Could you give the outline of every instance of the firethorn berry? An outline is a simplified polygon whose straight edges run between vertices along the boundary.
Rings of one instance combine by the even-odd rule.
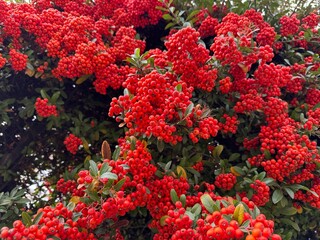
[[[181,84],[182,90],[180,93],[175,87],[177,82],[170,83],[172,80],[172,76],[168,75],[161,75],[160,73],[153,71],[139,80],[135,92],[135,98],[129,99],[129,95],[121,96],[117,99],[112,99],[111,106],[109,112],[109,116],[114,116],[122,114],[125,114],[124,121],[129,129],[126,135],[142,134],[151,135],[165,142],[176,144],[178,141],[182,141],[182,137],[176,134],[177,129],[175,125],[169,122],[179,122],[180,118],[176,109],[180,109],[184,112],[190,104],[190,101],[192,88],[187,88],[186,84]]]
[[[73,154],[77,154],[75,153],[77,152],[79,147],[82,143],[82,140],[74,135],[73,134],[69,134],[64,141],[64,143],[68,151]]]
[[[47,118],[45,117],[56,116],[57,118],[58,114],[58,113],[55,105],[49,105],[49,101],[46,97],[45,99],[37,98],[35,104],[35,108],[38,115],[42,117],[43,117]]]
[[[4,67],[4,66],[6,63],[7,62],[5,58],[0,54],[0,68]]]
[[[237,119],[238,119],[236,115],[234,116],[230,116],[226,114],[225,113],[222,117],[222,120],[225,120],[225,122],[221,122],[219,123],[220,131],[224,133],[228,133],[229,132],[235,134],[237,130],[239,122]]]
[[[239,113],[249,112],[257,110],[262,109],[264,102],[260,94],[258,94],[256,90],[250,90],[247,94],[243,94],[241,95],[239,100],[236,104],[234,108],[234,110],[238,113]]]
[[[198,43],[200,33],[191,27],[187,27],[182,29],[168,38],[170,39],[164,44],[168,50],[166,54],[169,61],[171,61],[173,65],[173,69],[176,74],[181,74],[181,80],[186,83],[190,86],[194,88],[198,88],[207,91],[211,91],[215,85],[215,80],[217,77],[217,69],[214,69],[205,63],[210,59],[209,52],[205,47]]]
[[[302,19],[302,21],[303,25],[301,25],[305,28],[312,28],[310,29],[317,27],[319,23],[320,19],[319,21],[319,15],[318,15],[315,13],[310,13],[310,14]]]
[[[320,90],[318,89],[311,88],[307,90],[306,99],[305,101],[312,106],[313,106],[320,102]]]
[[[227,173],[225,174],[221,174],[217,176],[214,183],[217,187],[222,189],[224,190],[228,190],[232,189],[236,182],[236,176],[235,176],[231,173]]]
[[[281,240],[282,239],[281,236],[277,234],[274,234],[271,236],[271,240]]]
[[[280,18],[280,22],[281,26],[280,31],[282,36],[288,36],[297,33],[299,28],[300,22],[300,20],[298,20],[296,14],[291,15],[293,16],[287,17],[289,16],[284,16]]]
[[[261,29],[258,34],[256,38],[257,41],[261,46],[268,45],[272,46],[275,41],[276,37],[276,33],[273,27],[266,27],[262,29]]]
[[[254,193],[251,199],[257,206],[264,206],[268,201],[269,203],[270,191],[270,190],[266,183],[262,182],[259,180],[255,180],[254,183],[250,184],[250,189],[251,187],[254,191]]]
[[[60,179],[59,179],[56,186],[56,190],[59,192],[60,192],[65,195],[69,193],[73,196],[78,196],[82,197],[84,194],[84,188],[78,189],[77,190],[77,185],[76,181],[72,180],[68,180],[66,181],[62,178]],[[77,182],[80,184],[81,184],[81,180]]]
[[[203,166],[203,162],[201,161],[199,162],[197,162],[194,166],[193,164],[192,168],[199,172],[202,172],[204,168]]]
[[[244,235],[243,231],[239,230],[241,229],[236,229],[235,231],[235,235],[236,239],[242,239]]]
[[[38,213],[42,212],[42,216],[39,218],[39,222],[35,224],[28,227],[23,224],[20,220],[14,221],[12,229],[2,228],[0,232],[0,237],[3,239],[49,239],[50,236],[54,235],[62,239],[96,239],[92,234],[87,231],[83,232],[76,227],[79,222],[80,224],[80,218],[77,223],[72,220],[73,213],[70,211],[60,203],[58,203],[55,208],[50,207],[46,207],[43,209],[38,211]],[[82,217],[83,220],[86,217]],[[61,223],[63,220],[64,224]]]
[[[215,27],[219,24],[218,19],[208,16],[208,17],[204,19],[201,23],[200,28],[199,26],[198,31],[200,34],[201,38],[206,38],[211,36],[215,36]]]
[[[12,49],[11,49],[9,53],[10,56],[9,61],[12,67],[15,71],[21,71],[25,69],[26,68],[28,56],[17,51],[18,50]]]
[[[231,78],[229,77],[227,77],[219,81],[219,88],[221,92],[221,93],[225,94],[229,93],[232,87],[232,85]]]
[[[256,238],[252,235],[247,235],[245,239],[246,240],[256,240]]]

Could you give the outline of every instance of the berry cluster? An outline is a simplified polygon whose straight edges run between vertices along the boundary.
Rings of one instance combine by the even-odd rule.
[[[48,117],[53,116],[57,117],[58,115],[58,113],[55,105],[48,105],[49,101],[46,97],[45,99],[37,98],[35,104],[35,109],[37,113],[39,116],[47,118]]]
[[[263,182],[259,180],[255,180],[254,183],[250,184],[250,188],[254,190],[254,192],[255,192],[251,198],[252,201],[258,206],[264,206],[268,201],[269,203],[270,191],[270,190],[268,186]]]
[[[193,87],[202,89],[206,91],[211,91],[215,85],[215,81],[217,77],[217,70],[206,64],[210,57],[209,52],[204,46],[198,43],[200,33],[190,27],[188,27],[181,30],[169,37],[169,40],[164,44],[168,50],[166,53],[169,61],[172,62],[173,67],[173,71],[177,74],[181,75],[180,79],[184,82]]]
[[[122,115],[124,121],[129,129],[127,133],[128,135],[132,135],[136,134],[140,135],[145,134],[149,137],[151,135],[166,142],[176,143],[182,140],[182,137],[176,134],[177,128],[174,124],[182,120],[178,113],[180,112],[184,113],[190,104],[190,100],[192,88],[188,88],[185,83],[180,85],[182,89],[180,92],[177,88],[178,83],[173,80],[171,75],[162,75],[154,71],[139,80],[135,88],[131,85],[132,90],[135,94],[134,98],[129,99],[129,95],[121,96],[118,99],[114,98],[112,100],[109,112],[109,116]],[[190,116],[186,116],[187,119]]]
[[[295,14],[291,16],[290,17],[286,16],[281,17],[280,22],[281,26],[280,31],[282,36],[287,36],[295,34],[298,32],[300,23],[300,22],[299,18],[298,20],[296,14]]]
[[[5,65],[7,61],[0,53],[0,68],[3,68]]]
[[[216,26],[219,24],[218,19],[214,18],[210,16],[206,17],[201,23],[200,28],[199,26],[198,31],[200,34],[201,38],[205,38],[214,36],[216,35],[215,30]]]
[[[22,53],[21,53],[14,49],[11,49],[9,53],[10,59],[9,57],[9,61],[11,65],[13,70],[17,71],[21,71],[25,69],[27,64],[28,56]]]
[[[235,176],[231,173],[227,173],[223,174],[219,174],[215,179],[215,183],[214,181],[215,186],[224,190],[231,190],[236,183],[236,176]]]
[[[237,116],[230,116],[227,114],[223,114],[222,119],[221,117],[222,122],[219,123],[219,127],[221,132],[224,133],[229,133],[235,134],[237,130],[239,122]]]
[[[318,178],[316,179],[315,179],[311,188],[309,189],[312,190],[305,193],[305,192],[301,190],[297,191],[294,196],[295,199],[298,200],[308,203],[309,203],[312,207],[320,209],[320,200],[318,196],[320,193],[320,179]]]
[[[78,187],[76,181],[72,180],[68,180],[66,181],[62,178],[60,179],[59,179],[56,186],[56,190],[59,192],[60,192],[65,195],[70,194],[73,196],[77,196],[82,197],[84,194],[84,190],[83,188],[79,189],[76,187]]]
[[[61,239],[69,239],[73,240],[78,239],[95,239],[94,234],[87,231],[81,231],[78,227],[78,222],[74,222],[72,219],[73,213],[65,207],[62,203],[58,203],[54,208],[48,206],[42,209],[38,209],[38,214],[43,214],[40,218],[38,223],[27,227],[19,220],[14,221],[12,230],[5,227],[1,229],[0,237],[3,239],[37,239],[42,240],[49,239],[51,235],[57,237]]]
[[[70,134],[65,138],[64,142],[64,146],[65,145],[67,149],[70,153],[75,155],[78,150],[79,146],[82,144],[82,140],[74,135],[75,134]]]
[[[226,78],[220,80],[219,83],[219,88],[221,92],[221,93],[225,94],[229,93],[232,87],[231,77],[230,79],[230,77],[226,77]]]
[[[260,94],[255,90],[251,90],[246,94],[241,94],[240,97],[239,101],[236,104],[234,108],[234,110],[238,113],[244,113],[258,110],[262,109],[264,102],[264,101]]]
[[[169,210],[174,210],[175,208],[171,200],[170,194],[170,190],[174,188],[178,196],[186,193],[189,188],[189,184],[184,178],[176,179],[172,177],[165,176],[161,179],[157,179],[149,182],[147,186],[151,193],[150,199],[147,204],[147,208],[150,212],[150,213],[154,220],[151,224],[151,226],[154,224],[159,224],[158,220],[160,220],[162,216],[166,215]]]
[[[129,68],[110,64],[121,62],[134,52],[134,49],[139,48],[143,51],[145,47],[145,42],[134,38],[136,35],[136,30],[131,27],[133,23],[137,27],[143,27],[150,24],[156,24],[162,16],[161,11],[156,9],[156,0],[135,1],[134,0],[124,3],[117,1],[106,2],[101,0],[93,5],[95,6],[75,2],[65,3],[58,1],[44,4],[45,1],[38,1],[33,5],[29,4],[13,5],[3,4],[4,11],[1,20],[3,22],[4,38],[12,41],[14,48],[11,48],[9,54],[9,62],[14,70],[19,71],[25,70],[28,56],[19,52],[21,48],[20,38],[23,34],[22,28],[41,47],[43,52],[47,52],[47,57],[52,58],[58,65],[49,66],[54,76],[59,79],[80,77],[84,75],[93,75],[97,79],[94,82],[97,92],[104,94],[109,86],[116,89],[119,88],[127,76]],[[60,8],[60,11],[52,7],[54,6]],[[127,24],[123,24],[124,18]],[[118,14],[123,13],[122,17]],[[110,69],[104,71],[107,67]]]

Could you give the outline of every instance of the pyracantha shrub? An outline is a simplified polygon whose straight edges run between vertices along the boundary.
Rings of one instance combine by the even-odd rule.
[[[9,100],[0,105],[3,114],[32,120],[22,128],[27,129],[34,124],[44,125],[54,138],[60,132],[73,132],[49,143],[44,149],[60,142],[74,156],[69,160],[71,167],[63,175],[53,176],[52,205],[41,208],[33,216],[26,212],[22,214],[23,222],[16,220],[12,226],[1,228],[1,239],[120,239],[144,237],[149,239],[220,239],[273,240],[298,236],[299,226],[293,221],[296,217],[300,224],[304,212],[320,211],[320,158],[318,147],[320,118],[319,61],[319,15],[314,12],[302,18],[298,15],[282,16],[276,24],[266,22],[262,13],[249,8],[241,14],[229,11],[227,5],[214,5],[207,8],[193,0],[184,6],[176,1],[134,0],[61,1],[35,0],[30,4],[9,4],[0,0],[0,76],[6,76],[0,86],[12,87],[8,79],[18,86],[20,76],[26,77],[20,83],[33,82],[24,89],[30,94],[15,101]],[[100,157],[97,143],[107,137],[113,142],[103,142]],[[40,156],[31,151],[24,151],[38,160]],[[10,125],[8,118],[3,117],[2,126]],[[58,150],[54,150],[48,158],[52,160]],[[27,98],[37,93],[30,104]],[[115,126],[119,129],[119,133],[110,128]],[[83,157],[83,163],[75,162]],[[134,227],[141,223],[142,229]],[[39,118],[34,117],[34,109]]]

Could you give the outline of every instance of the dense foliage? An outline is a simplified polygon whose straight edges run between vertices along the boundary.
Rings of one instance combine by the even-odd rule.
[[[275,1],[246,1],[224,1],[218,4],[212,1],[104,0],[89,1],[35,0],[30,3],[10,3],[0,0],[0,86],[1,96],[0,154],[1,160],[0,177],[0,221],[2,239],[242,239],[250,240],[318,238],[320,199],[320,155],[318,146],[320,119],[320,57],[320,17],[311,4],[305,7],[298,4],[292,9],[286,9]],[[35,187],[31,204],[27,205],[24,192]],[[21,211],[22,221],[18,220]]]

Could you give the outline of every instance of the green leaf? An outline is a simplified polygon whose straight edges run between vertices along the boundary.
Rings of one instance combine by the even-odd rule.
[[[137,59],[141,58],[140,57],[140,48],[136,48],[134,51],[134,57]]]
[[[98,168],[96,163],[92,160],[89,161],[90,166],[89,169],[91,176],[95,177],[98,176]]]
[[[191,102],[186,109],[184,115],[186,117],[190,115],[194,107],[194,103],[192,102]]]
[[[265,183],[268,185],[273,182],[274,182],[276,181],[272,178],[266,178],[261,181]]]
[[[76,80],[76,84],[80,85],[81,84],[87,80],[91,75],[89,73],[88,75],[84,75],[80,77]]]
[[[166,30],[176,25],[174,22],[172,22],[168,23],[165,27],[165,31]]]
[[[214,202],[209,194],[205,194],[200,197],[201,202],[206,209],[209,213],[213,213],[214,209],[213,208]]]
[[[297,209],[294,207],[285,207],[287,208],[283,208],[279,209],[279,213],[287,216],[295,215],[297,213]]]
[[[113,151],[112,159],[114,160],[118,160],[120,153],[120,147],[118,146],[116,146],[116,148],[114,152]]]
[[[165,226],[166,224],[165,220],[170,217],[167,215],[165,215],[161,217],[160,220],[160,224],[161,226]]]
[[[23,199],[20,199],[16,201],[13,201],[17,204],[25,204],[29,202],[30,202],[30,200],[25,198],[21,198]]]
[[[191,212],[190,211],[186,211],[185,214],[186,215],[193,221],[195,219],[195,215]]]
[[[102,179],[105,178],[115,180],[119,179],[118,178],[117,174],[111,172],[107,172],[103,174],[99,177]]]
[[[318,103],[315,105],[314,104],[313,110],[315,110],[319,108],[320,108],[320,102]]]
[[[191,12],[186,19],[186,21],[189,21],[190,20],[201,11],[199,10],[195,10]]]
[[[30,71],[35,71],[34,67],[33,66],[30,62],[27,62],[27,69],[32,70]]]
[[[161,139],[157,139],[157,148],[160,153],[164,150],[164,145],[165,147],[164,143],[165,142]]]
[[[198,216],[201,212],[202,208],[200,204],[198,203],[197,203],[192,207],[191,212],[196,216]]]
[[[164,169],[166,172],[170,169],[172,162],[173,161],[171,161],[167,162],[164,166]]]
[[[162,16],[164,20],[169,21],[173,19],[173,17],[169,14],[165,14]]]
[[[47,239],[60,240],[62,240],[58,237],[54,236],[51,235],[47,237]]]
[[[262,181],[266,175],[266,172],[262,172],[258,174],[257,177],[258,180]]]
[[[277,189],[276,189],[273,194],[272,197],[272,202],[275,204],[279,202],[283,197],[283,192],[281,190]]]
[[[272,159],[272,158],[271,154],[269,150],[265,149],[264,152],[265,159],[269,160]]]
[[[171,189],[170,193],[171,201],[175,204],[178,200],[179,202],[179,199],[176,191],[174,190],[176,189]]]
[[[67,209],[71,211],[73,211],[75,207],[75,203],[73,202],[69,202],[67,206]]]
[[[175,88],[178,92],[181,92],[182,90],[182,85],[181,84],[177,84]]]
[[[42,98],[46,98],[49,99],[50,97],[49,96],[43,88],[42,90],[41,88],[40,93],[42,97]]]
[[[214,149],[212,153],[213,157],[216,157],[214,158],[219,159],[222,152],[224,148],[223,145],[217,145]]]
[[[284,188],[284,189],[293,200],[294,198],[294,194],[293,190],[287,187]]]
[[[258,207],[256,206],[254,206],[252,218],[253,217],[254,220],[260,213],[260,211]]]
[[[289,219],[285,218],[280,218],[282,219],[279,219],[281,223],[283,223],[289,225],[295,229],[295,230],[299,232],[300,230],[300,228],[298,224]]]
[[[169,10],[165,8],[160,6],[156,6],[156,9],[159,10],[163,11],[164,12],[168,11]]]
[[[100,201],[100,197],[99,197],[97,192],[88,192],[88,194],[91,200],[92,199],[94,201]]]
[[[180,197],[180,201],[182,204],[184,208],[186,205],[186,195],[184,194],[183,193]]]
[[[72,221],[74,222],[78,221],[78,220],[82,215],[82,213],[80,212],[74,212],[72,216]]]
[[[231,172],[236,176],[243,176],[247,174],[242,170],[243,169],[237,166],[232,166],[230,169]]]
[[[33,220],[32,224],[34,225],[38,224],[42,217],[44,213],[43,212],[39,212],[35,217]]]
[[[60,96],[60,91],[56,92],[55,92],[52,97],[51,100],[52,104],[56,104],[57,101]]]
[[[110,167],[109,166],[107,162],[104,162],[101,167],[100,170],[100,175],[101,175],[107,172]]]
[[[234,161],[239,159],[241,155],[238,153],[234,153],[230,155],[232,156],[229,157],[229,161]]]
[[[32,225],[32,220],[30,215],[26,212],[22,212],[22,220],[25,226],[28,227]]]
[[[242,229],[247,229],[250,223],[250,220],[246,220],[246,221],[242,223],[241,228]]]
[[[123,185],[126,181],[126,178],[122,178],[122,179],[118,181],[116,185],[114,187],[115,190],[118,191],[120,190]]]
[[[5,220],[10,217],[14,214],[12,210],[9,210],[8,212],[4,214],[1,218],[1,220]]]

